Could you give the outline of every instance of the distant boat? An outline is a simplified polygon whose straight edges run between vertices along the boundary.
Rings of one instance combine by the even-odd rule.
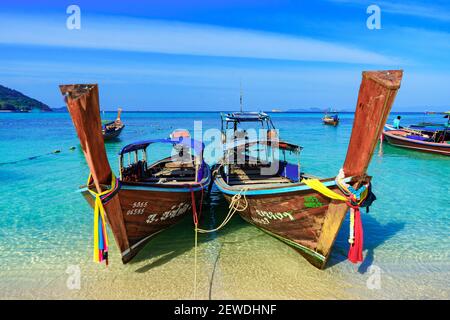
[[[322,119],[322,120],[325,125],[329,125],[336,126],[339,124],[339,118],[338,113],[334,111],[329,111],[331,112],[327,112]]]
[[[119,108],[116,120],[112,121],[108,120],[102,120],[102,132],[104,140],[110,140],[118,138],[121,132],[125,126],[121,120],[120,116],[123,109]]]
[[[423,152],[432,153],[450,156],[450,129],[446,127],[425,127],[420,129],[408,127],[401,127],[397,129],[389,125],[385,125],[385,129],[383,135],[387,142],[391,145],[404,148]]]

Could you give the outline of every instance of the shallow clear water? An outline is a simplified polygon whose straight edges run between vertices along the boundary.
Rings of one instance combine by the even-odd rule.
[[[250,299],[255,298],[278,299],[305,299],[428,298],[449,299],[450,279],[449,240],[450,223],[449,196],[450,158],[415,152],[384,145],[380,154],[378,147],[369,169],[377,198],[369,214],[363,214],[365,238],[365,262],[357,267],[346,261],[348,222],[344,223],[335,246],[329,266],[324,272],[314,269],[294,250],[243,221],[237,216],[223,229],[216,234],[200,235],[195,269],[194,233],[189,219],[160,234],[129,265],[122,265],[117,251],[113,245],[110,266],[96,265],[91,260],[92,232],[92,211],[76,191],[78,186],[84,184],[88,170],[69,116],[64,113],[0,114],[0,214],[0,298],[153,298]],[[283,139],[303,146],[301,160],[303,171],[322,177],[335,176],[344,160],[353,120],[353,114],[341,114],[341,123],[337,128],[321,125],[321,114],[281,113],[271,116]],[[112,167],[117,170],[117,152],[127,143],[147,138],[163,138],[176,128],[193,129],[193,120],[203,120],[203,128],[220,128],[219,113],[124,113],[122,118],[126,125],[120,140],[106,145]],[[205,206],[203,225],[207,227],[219,224],[229,209],[220,194],[214,189]],[[402,124],[443,120],[418,114],[402,115]],[[80,269],[81,289],[71,289],[66,284],[72,273],[67,267]],[[197,287],[194,291],[194,270],[197,274]],[[154,160],[160,150],[155,150]],[[52,154],[57,148],[61,153]],[[106,117],[115,118],[112,113]]]

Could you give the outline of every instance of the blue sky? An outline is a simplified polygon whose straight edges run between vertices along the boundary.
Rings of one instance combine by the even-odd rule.
[[[308,1],[294,0],[230,0],[92,1],[78,0],[16,1],[10,4],[0,3],[0,84],[17,89],[54,107],[63,105],[57,86],[62,83],[99,83],[102,108],[111,110],[119,106],[129,110],[234,110],[239,108],[239,83],[243,84],[245,109],[252,110],[286,109],[315,107],[354,110],[362,70],[405,69],[403,84],[394,106],[394,111],[450,110],[450,4],[446,1],[401,1],[327,0]],[[67,6],[77,4],[81,10],[81,30],[70,30],[66,28]],[[372,3],[381,8],[381,30],[368,30],[366,9]]]

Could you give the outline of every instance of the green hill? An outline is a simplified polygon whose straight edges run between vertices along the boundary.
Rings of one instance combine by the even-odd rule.
[[[41,111],[52,111],[49,106],[35,99],[29,97],[15,90],[0,85],[0,111],[10,110],[11,111],[29,111],[33,109],[37,109]]]

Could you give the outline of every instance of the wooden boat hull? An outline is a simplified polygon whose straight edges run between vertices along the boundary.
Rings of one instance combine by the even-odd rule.
[[[247,200],[247,206],[240,204],[238,208],[245,208],[240,213],[243,219],[294,247],[312,264],[321,269],[325,267],[330,255],[336,238],[348,208],[347,203],[340,201],[330,200],[303,183],[293,182],[287,183],[250,185],[245,183],[229,185],[226,181],[225,170],[216,177],[215,183],[228,202],[233,201],[234,195],[242,194],[239,201]],[[400,85],[403,73],[400,69],[386,71],[364,72],[359,92],[351,138],[343,168],[346,177],[345,182],[352,184],[354,188],[358,189],[357,178],[366,177],[367,169]],[[320,180],[324,185],[338,194],[342,194],[333,178]],[[222,161],[226,164],[226,158]]]
[[[312,264],[320,269],[324,268],[328,260],[331,250],[340,227],[348,208],[345,203],[333,201],[305,185],[300,183],[293,185],[261,190],[244,192],[245,198],[248,203],[247,208],[238,214],[246,221],[293,247]],[[227,202],[231,202],[233,195],[237,193],[228,188],[221,177],[217,177],[216,184],[223,194]],[[333,179],[323,179],[322,182],[335,192],[341,194]]]
[[[63,94],[89,168],[92,181],[88,191],[86,187],[81,191],[90,204],[94,206],[94,199],[91,192],[102,196],[101,200],[106,214],[106,218],[122,256],[123,263],[129,262],[152,237],[163,230],[173,225],[187,215],[192,214],[193,203],[200,204],[203,193],[208,190],[211,179],[210,168],[205,164],[204,170],[199,182],[189,181],[181,183],[175,180],[162,183],[145,181],[133,182],[124,181],[117,184],[109,163],[105,147],[100,116],[98,86],[94,84],[75,84],[73,85],[61,85],[60,89]],[[113,184],[115,189],[108,190]],[[120,121],[120,109],[118,118]]]
[[[120,200],[121,212],[122,218],[124,222],[126,234],[130,247],[122,251],[122,259],[124,263],[128,262],[136,255],[140,248],[150,241],[155,235],[168,228],[174,225],[187,216],[193,217],[193,206],[191,190],[189,187],[181,186],[147,186],[128,184],[122,183],[118,195]],[[201,185],[193,186],[192,191],[194,195],[197,214],[200,214],[200,207],[203,196],[204,197],[210,182],[210,176],[208,175]],[[85,186],[81,192],[89,204],[94,208],[94,199]],[[209,168],[205,168],[205,171],[210,172]],[[108,216],[107,208],[106,212]]]
[[[415,140],[395,135],[395,130],[390,131],[384,131],[383,135],[388,143],[394,146],[405,148],[418,151],[430,153],[439,154],[447,156],[450,156],[450,144],[446,143],[437,143]]]
[[[339,120],[327,119],[323,118],[325,119],[322,119],[324,124],[326,125],[337,126],[339,124]]]

